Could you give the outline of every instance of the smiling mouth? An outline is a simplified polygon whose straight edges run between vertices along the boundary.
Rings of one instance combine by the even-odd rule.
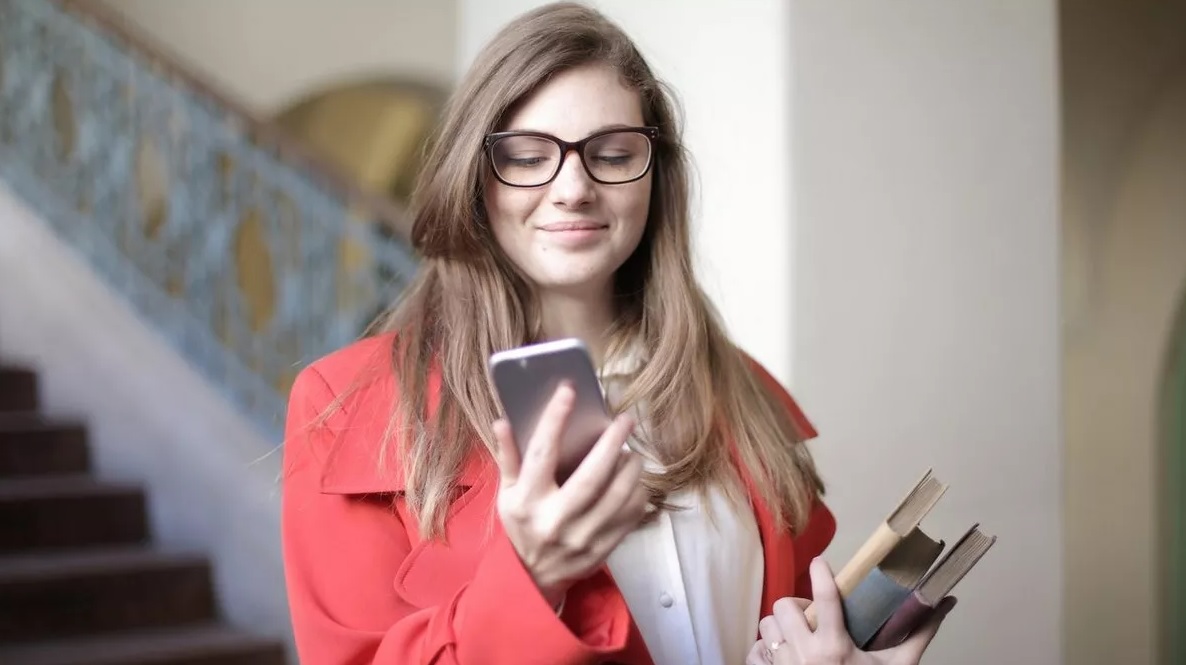
[[[609,225],[592,222],[558,222],[544,225],[538,228],[544,231],[551,232],[593,231],[608,228]]]

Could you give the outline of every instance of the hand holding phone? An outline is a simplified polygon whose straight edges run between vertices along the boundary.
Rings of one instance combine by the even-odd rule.
[[[534,344],[494,354],[489,363],[493,384],[522,457],[527,454],[527,447],[535,432],[546,406],[562,383],[570,385],[574,392],[572,409],[560,434],[557,467],[557,481],[562,484],[576,468],[611,422],[601,387],[586,345],[578,339],[564,339],[556,341]]]
[[[643,461],[625,445],[634,425],[627,415],[610,420],[584,346],[571,340],[552,345],[511,352],[491,361],[494,382],[508,417],[494,424],[500,480],[496,509],[508,537],[545,599],[557,608],[570,585],[595,571],[623,538],[635,528],[650,510],[648,491],[640,481]],[[516,372],[500,373],[509,363],[519,368]],[[561,475],[561,468],[570,466],[571,472]],[[519,364],[524,357],[536,361]]]

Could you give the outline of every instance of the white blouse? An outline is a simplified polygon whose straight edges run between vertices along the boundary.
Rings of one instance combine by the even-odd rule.
[[[686,508],[679,511],[663,511],[653,520],[630,534],[608,557],[608,567],[627,604],[656,665],[736,665],[744,661],[757,635],[765,561],[755,518],[749,503],[737,504],[716,487],[704,494],[692,488],[668,496],[669,503]],[[612,402],[641,363],[638,355],[602,368],[603,391]],[[651,459],[644,464],[649,471],[662,472],[662,468]],[[640,424],[646,414],[638,413]]]

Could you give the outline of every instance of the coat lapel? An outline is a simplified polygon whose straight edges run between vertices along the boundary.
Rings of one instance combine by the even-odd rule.
[[[796,563],[793,559],[792,543],[787,532],[778,526],[770,509],[760,495],[751,476],[745,469],[744,465],[737,465],[749,496],[763,549],[764,565],[763,587],[760,616],[771,614],[773,603],[779,598],[790,594],[793,590],[793,571]]]
[[[400,464],[396,441],[393,437],[384,451],[397,388],[389,372],[363,384],[347,397],[337,418],[331,428],[333,440],[322,468],[320,489],[323,494],[343,495],[354,501],[373,503],[393,512],[392,528],[403,529],[411,548],[394,573],[393,590],[404,600],[415,607],[428,607],[445,603],[472,577],[491,531],[492,513],[498,482],[498,473],[490,456],[475,437],[473,451],[467,457],[457,483],[459,493],[448,509],[445,539],[424,540],[420,536],[418,523],[404,501],[397,500],[407,489],[407,480]],[[429,414],[434,413],[439,402],[440,374],[434,370],[429,375]]]

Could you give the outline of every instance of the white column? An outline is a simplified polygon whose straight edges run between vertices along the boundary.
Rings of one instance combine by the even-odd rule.
[[[637,43],[658,75],[674,87],[686,113],[686,141],[693,157],[699,197],[694,210],[696,258],[702,281],[736,340],[783,381],[790,380],[792,340],[791,309],[792,279],[789,249],[792,240],[788,108],[789,101],[788,6],[784,0],[741,0],[733,2],[670,0],[601,0],[594,5],[620,24]],[[463,71],[490,37],[518,14],[545,3],[535,0],[459,0],[458,66]]]
[[[975,521],[1001,540],[957,590],[961,601],[927,659],[935,663],[1044,665],[1061,662],[1061,433],[1059,410],[1059,142],[1056,16],[1054,0],[864,2],[796,1],[792,14],[797,243],[795,247],[795,386],[824,436],[816,448],[841,527],[827,558],[839,565],[923,470],[930,466],[953,487],[926,523],[929,534],[951,541]]]

